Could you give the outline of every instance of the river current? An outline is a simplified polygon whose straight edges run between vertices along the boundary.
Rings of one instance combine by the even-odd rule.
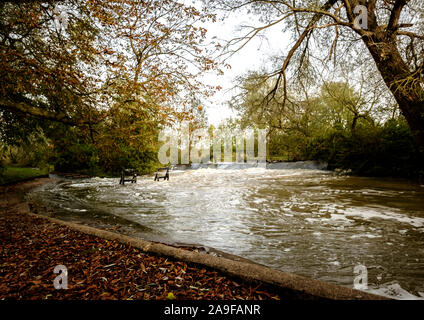
[[[139,177],[136,184],[118,185],[119,178],[63,179],[36,189],[30,194],[33,199],[53,209],[56,217],[82,223],[108,226],[119,232],[156,241],[203,245],[236,255],[273,268],[353,288],[355,266],[364,265],[368,272],[368,291],[400,299],[424,299],[424,186],[405,181],[398,180],[343,176],[322,169],[321,165],[310,162],[271,164],[266,168],[239,168],[233,165],[220,165],[216,168],[202,168],[186,170],[171,170],[169,181],[155,182],[152,175]]]

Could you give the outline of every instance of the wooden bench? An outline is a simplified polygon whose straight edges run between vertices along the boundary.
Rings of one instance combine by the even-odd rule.
[[[126,181],[127,182],[136,183],[137,181],[137,173],[135,169],[123,169],[121,172],[121,176],[119,184],[120,184],[124,185]],[[126,176],[131,176],[131,178],[127,179]]]
[[[156,173],[155,176],[154,181],[159,181],[160,179],[169,180],[169,167],[164,167],[162,168],[158,168]]]

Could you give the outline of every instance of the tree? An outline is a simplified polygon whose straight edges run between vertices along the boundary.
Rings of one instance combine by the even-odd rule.
[[[268,101],[266,98],[273,85],[273,79],[269,77],[265,71],[259,72],[255,71],[242,77],[238,95],[233,98],[230,104],[234,110],[238,111],[239,121],[242,128],[253,126],[268,129],[268,144],[271,156],[288,160],[308,158],[309,151],[305,149],[310,142],[332,134],[355,137],[366,132],[373,136],[377,127],[384,124],[389,118],[394,118],[390,109],[377,101],[381,98],[378,91],[365,92],[365,83],[363,79],[350,83],[348,77],[343,81],[324,81],[320,87],[307,88],[302,87],[302,91],[292,85],[288,86],[285,107],[281,109],[284,93],[283,88],[278,88],[273,99]]]
[[[249,26],[249,32],[243,37],[239,37],[228,44],[241,47],[248,41],[265,29],[280,23],[284,24],[284,30],[290,30],[296,39],[278,69],[270,75],[277,75],[277,80],[268,95],[269,101],[273,98],[278,89],[283,87],[284,95],[287,98],[288,71],[292,76],[301,74],[302,68],[308,68],[314,55],[327,54],[327,59],[321,58],[320,62],[332,61],[344,64],[350,63],[353,68],[361,64],[364,48],[368,51],[365,61],[371,58],[387,87],[393,95],[412,132],[416,144],[422,156],[424,156],[424,45],[424,8],[421,0],[279,0],[273,1],[253,0],[220,0],[221,8],[228,10],[237,10],[243,8],[248,8],[261,16],[264,26]],[[282,104],[288,101],[284,98]],[[367,25],[363,23],[365,18]]]
[[[213,47],[206,48],[206,29],[202,27],[204,22],[216,19],[206,8],[198,9],[177,0],[83,0],[47,1],[18,0],[0,3],[0,139],[10,144],[25,145],[24,139],[39,131],[47,138],[44,146],[49,150],[50,162],[63,171],[79,171],[91,174],[118,173],[122,167],[135,167],[141,172],[150,170],[156,161],[159,127],[186,119],[201,118],[205,114],[193,98],[206,96],[213,92],[215,88],[204,85],[197,78],[203,71],[218,69],[218,64],[210,57]]]
[[[201,71],[213,69],[218,66],[207,54],[203,45],[206,31],[200,24],[215,17],[211,14],[173,0],[154,1],[116,0],[68,0],[59,2],[55,1],[9,1],[0,3],[0,114],[11,114],[61,122],[69,125],[92,126],[107,117],[107,110],[113,105],[137,104],[139,108],[146,109],[164,119],[174,116],[175,104],[189,103],[184,97],[188,92],[209,93],[213,88],[202,87],[197,78]]]
[[[331,83],[324,82],[321,91],[321,95],[318,99],[318,103],[324,104],[325,116],[331,120],[332,124],[338,123],[343,125],[353,131],[355,130],[359,119],[363,119],[368,121],[372,124],[374,120],[371,118],[370,113],[373,106],[371,103],[368,107],[361,96],[352,88],[346,83],[329,82]]]

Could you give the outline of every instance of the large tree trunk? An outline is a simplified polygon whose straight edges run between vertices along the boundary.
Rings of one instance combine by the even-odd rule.
[[[413,87],[404,80],[408,79],[412,80],[412,73],[400,54],[396,44],[395,36],[382,32],[376,32],[373,37],[362,37],[373,58],[386,84],[394,96],[402,113],[406,119],[412,132],[414,140],[422,159],[424,160],[424,90],[420,84]]]

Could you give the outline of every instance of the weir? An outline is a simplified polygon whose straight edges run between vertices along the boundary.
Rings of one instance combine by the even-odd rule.
[[[209,168],[212,169],[222,169],[235,170],[240,169],[259,168],[279,170],[290,169],[320,170],[326,170],[328,164],[324,162],[314,161],[298,161],[296,162],[269,162],[261,163],[255,162],[251,163],[247,162],[228,162],[206,163],[179,164],[172,165],[170,169],[175,170],[205,169]]]

